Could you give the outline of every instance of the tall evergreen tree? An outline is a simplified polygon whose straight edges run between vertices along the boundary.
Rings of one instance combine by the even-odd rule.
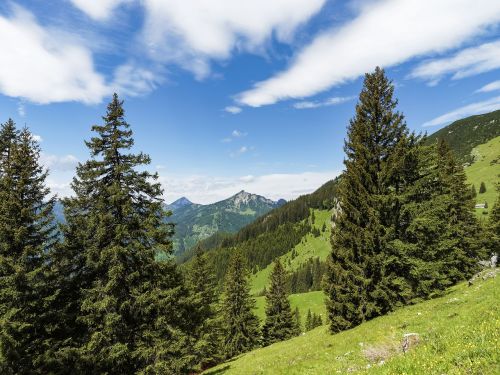
[[[486,186],[484,182],[482,182],[480,183],[479,194],[482,194],[486,192]]]
[[[497,198],[491,211],[488,224],[488,229],[491,237],[489,247],[490,251],[499,255],[500,250],[500,183],[497,183],[496,189],[497,193]],[[498,177],[500,178],[500,174]]]
[[[198,250],[187,274],[187,283],[191,292],[192,304],[193,308],[190,315],[190,319],[195,319],[201,323],[194,334],[196,340],[195,353],[198,361],[202,369],[206,368],[219,362],[222,358],[222,341],[221,320],[217,313],[217,303],[218,298],[216,288],[215,276],[211,268],[206,255],[202,250]]]
[[[222,301],[221,311],[224,328],[224,342],[223,344],[225,356],[229,358],[250,350],[256,347],[259,341],[259,320],[253,312],[255,305],[255,301],[250,295],[250,288],[248,278],[248,272],[244,258],[240,251],[236,250],[231,257],[224,284],[224,293]]]
[[[0,136],[1,141],[0,208],[0,370],[1,374],[29,374],[38,372],[44,352],[46,331],[46,304],[47,292],[44,268],[47,253],[54,246],[56,238],[52,212],[54,200],[45,184],[47,173],[39,163],[40,149],[30,132],[24,128],[18,136],[13,122],[10,120],[2,129]]]
[[[374,73],[366,74],[355,116],[350,122],[345,147],[346,156],[345,169],[337,192],[341,209],[337,217],[332,233],[332,252],[328,261],[329,268],[325,280],[325,290],[328,297],[327,307],[330,320],[330,328],[334,332],[349,328],[375,316],[385,313],[392,308],[398,291],[394,286],[398,283],[386,268],[388,263],[384,248],[392,233],[397,217],[398,205],[393,193],[398,191],[401,177],[401,158],[408,148],[407,129],[402,114],[396,111],[397,101],[393,97],[394,87],[386,77],[382,69],[377,68]]]
[[[269,345],[276,342],[286,340],[299,334],[299,329],[294,322],[287,291],[287,280],[285,271],[278,257],[274,263],[273,271],[270,276],[270,286],[266,295],[266,319],[262,331],[264,345]]]
[[[103,125],[91,127],[96,134],[87,144],[93,158],[78,167],[72,186],[76,196],[66,201],[67,224],[64,228],[65,243],[68,256],[73,256],[77,248],[82,249],[83,269],[86,279],[80,289],[84,289],[79,303],[80,311],[75,320],[85,328],[84,341],[78,349],[80,367],[84,372],[117,374],[140,373],[179,373],[185,371],[194,359],[191,353],[192,339],[191,334],[196,328],[189,319],[189,298],[181,276],[171,259],[172,249],[171,239],[172,226],[165,223],[165,213],[162,207],[162,190],[156,175],[143,170],[144,166],[150,163],[150,158],[142,153],[135,155],[129,152],[134,143],[130,126],[124,119],[123,103],[115,94],[107,109]],[[159,254],[165,255],[166,261],[156,261]]]
[[[293,318],[294,324],[297,329],[297,334],[301,334],[300,333],[302,330],[302,325],[300,312],[297,306],[296,306],[293,312]]]

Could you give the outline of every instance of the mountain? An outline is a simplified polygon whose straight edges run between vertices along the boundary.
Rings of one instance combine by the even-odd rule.
[[[435,142],[439,139],[444,139],[452,149],[459,160],[465,163],[470,163],[474,161],[474,155],[471,154],[473,149],[478,146],[485,143],[494,138],[500,136],[500,110],[480,115],[477,115],[458,120],[447,126],[428,136],[427,143],[431,144]]]
[[[280,200],[276,202],[259,195],[249,193],[241,190],[240,192],[225,200],[207,205],[195,204],[191,202],[186,198],[182,198],[165,207],[172,212],[172,216],[168,219],[175,224],[174,246],[174,250],[177,256],[181,255],[186,251],[193,247],[199,241],[207,238],[216,233],[234,233],[246,225],[275,208],[279,207],[284,204],[285,200]]]

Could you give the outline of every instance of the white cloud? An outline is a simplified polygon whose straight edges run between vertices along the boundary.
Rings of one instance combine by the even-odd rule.
[[[433,119],[424,123],[422,126],[427,127],[440,125],[449,123],[451,122],[468,116],[485,113],[500,109],[500,96],[498,96],[484,101],[473,103],[456,109]]]
[[[80,101],[86,103],[92,103],[99,102],[109,91],[102,76],[94,71],[92,56],[91,52],[76,41],[70,41],[66,36],[60,37],[58,30],[42,28],[36,21],[32,14],[18,6],[13,5],[11,18],[0,16],[0,75],[0,92],[8,96],[24,98],[33,102],[43,104],[66,101]]]
[[[490,92],[500,90],[500,80],[496,80],[498,81],[494,81],[482,87],[475,92]]]
[[[349,96],[351,97],[334,97],[321,101],[305,101],[297,102],[293,104],[293,107],[297,109],[312,109],[321,107],[330,106],[341,104],[351,100],[355,98],[354,96]]]
[[[237,138],[244,137],[248,134],[247,133],[237,130],[233,130],[232,135],[231,133],[232,137]]]
[[[289,42],[298,26],[303,23],[320,10],[326,0],[260,0],[244,1],[222,0],[142,0],[145,10],[145,26],[143,34],[144,44],[148,46],[149,55],[156,61],[167,62],[174,62],[193,72],[198,79],[205,77],[210,73],[210,59],[227,59],[234,50],[258,51],[272,35],[282,42]]]
[[[39,143],[43,142],[43,138],[40,135],[32,134],[32,137],[35,142]]]
[[[257,107],[292,98],[302,98],[313,95],[358,77],[364,73],[373,70],[376,65],[387,67],[401,63],[415,57],[431,53],[439,53],[458,46],[472,37],[484,33],[488,26],[500,22],[500,0],[408,0],[404,1],[390,0],[382,1],[370,1],[360,8],[360,13],[355,19],[338,28],[333,28],[322,33],[313,40],[311,44],[298,53],[288,69],[267,80],[259,82],[251,89],[240,94],[236,98],[241,104]]]
[[[113,10],[119,5],[123,3],[128,2],[128,0],[71,0],[74,6],[75,6],[92,18],[99,21],[104,21],[108,19],[111,15]]]
[[[177,176],[161,175],[160,179],[165,190],[165,198],[167,202],[173,201],[183,196],[185,196],[194,202],[206,204],[211,203],[225,199],[233,195],[242,190],[261,195],[274,200],[282,198],[289,200],[297,198],[300,195],[309,193],[315,190],[328,181],[336,177],[340,173],[337,171],[326,171],[322,172],[310,172],[283,174],[271,174],[258,176],[226,177],[212,177],[200,175],[186,176]]]
[[[61,156],[49,154],[41,153],[40,158],[40,163],[52,171],[74,171],[79,161],[76,157],[70,154]]]
[[[244,154],[253,149],[253,147],[243,146],[241,146],[237,151],[230,153],[230,157],[232,157],[233,158],[238,156]]]
[[[235,106],[228,106],[224,108],[224,112],[225,111],[232,114],[237,114],[241,112],[243,110],[239,107]]]
[[[452,79],[459,79],[500,68],[500,41],[496,41],[464,49],[450,57],[426,61],[417,66],[409,76],[415,78],[420,78],[428,80],[433,84],[437,83],[442,77],[448,74],[452,74]]]

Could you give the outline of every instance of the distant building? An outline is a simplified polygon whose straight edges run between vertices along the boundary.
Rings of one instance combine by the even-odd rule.
[[[476,204],[475,207],[477,209],[481,208],[482,209],[486,208],[486,206],[483,202],[482,204]]]

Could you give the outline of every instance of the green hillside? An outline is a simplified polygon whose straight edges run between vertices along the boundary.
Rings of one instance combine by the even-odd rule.
[[[497,268],[496,277],[488,278],[484,281],[480,278],[469,288],[465,282],[450,289],[448,294],[442,297],[399,309],[389,315],[377,318],[350,330],[334,335],[330,334],[326,326],[319,327],[296,338],[252,351],[237,358],[207,371],[206,374],[284,374],[334,374],[338,373],[379,374],[500,374],[500,314],[498,310],[498,302],[500,286],[500,276]],[[404,335],[408,333],[418,333],[420,344],[405,354],[402,353],[401,344]]]
[[[489,113],[468,117],[454,122],[447,126],[428,136],[427,143],[432,144],[438,139],[445,139],[460,161],[469,163],[473,161],[471,154],[472,150],[479,145],[483,144],[496,137],[500,136],[500,110]]]
[[[324,262],[330,251],[331,217],[331,212],[328,210],[317,210],[312,210],[315,220],[312,224],[313,228],[320,230],[320,236],[314,236],[311,232],[307,233],[295,247],[285,254],[279,257],[286,270],[291,271],[297,270],[300,266],[312,258],[318,258]],[[254,294],[261,292],[266,285],[273,266],[272,262],[271,264],[251,276],[251,293]],[[312,215],[307,219],[311,222]],[[321,230],[326,227],[326,232]]]
[[[466,167],[465,170],[467,177],[469,183],[474,185],[478,193],[476,199],[476,203],[487,203],[489,208],[493,207],[497,194],[495,184],[500,183],[500,136],[474,148],[472,152],[475,161],[471,165]],[[481,182],[484,182],[486,189],[485,193],[479,194],[479,189]],[[482,216],[488,212],[488,208],[484,209],[476,209],[477,213]]]

